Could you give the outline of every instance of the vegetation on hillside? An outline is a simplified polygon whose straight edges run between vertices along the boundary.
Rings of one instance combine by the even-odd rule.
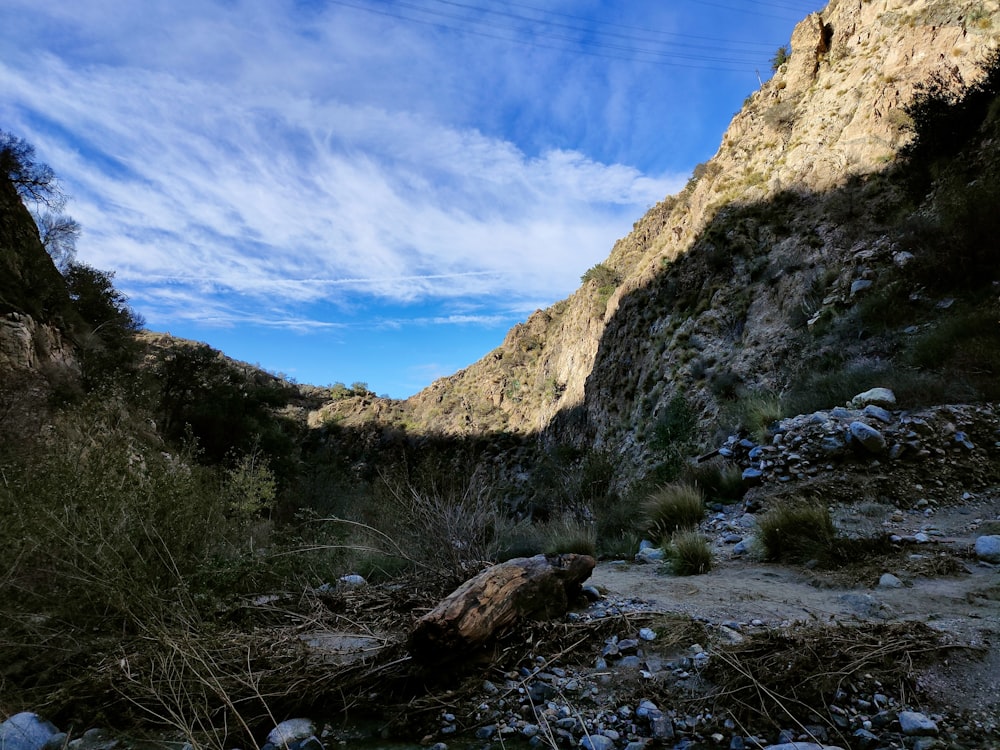
[[[664,266],[652,282],[625,295],[607,330],[586,406],[556,421],[560,431],[522,437],[497,429],[462,438],[405,421],[347,426],[332,420],[308,429],[302,390],[196,343],[145,344],[135,335],[143,325],[108,273],[69,261],[58,275],[26,221],[24,206],[5,205],[0,242],[25,253],[0,284],[1,311],[26,313],[64,327],[81,357],[82,380],[53,400],[44,420],[20,424],[13,412],[0,410],[0,546],[6,553],[0,576],[0,703],[16,709],[46,707],[53,719],[90,721],[94,705],[107,705],[107,719],[188,722],[188,737],[226,723],[251,735],[254,724],[291,696],[277,685],[238,681],[229,655],[264,654],[260,642],[247,640],[260,614],[248,601],[273,590],[305,592],[318,609],[343,574],[360,574],[372,580],[413,576],[396,598],[417,610],[428,591],[438,595],[493,560],[542,552],[580,551],[605,556],[631,556],[646,533],[667,546],[678,573],[702,574],[713,562],[703,538],[692,532],[710,505],[737,502],[746,486],[726,464],[689,465],[702,443],[737,430],[762,439],[781,415],[833,406],[872,385],[890,385],[904,406],[1000,397],[1000,333],[994,284],[1000,263],[996,206],[1000,181],[998,80],[1000,65],[994,58],[985,81],[958,98],[932,84],[911,108],[915,139],[898,164],[819,196],[785,191],[764,202],[722,206],[687,254]],[[825,506],[789,504],[763,518],[761,536],[768,559],[836,562],[853,549],[837,538]],[[518,380],[541,348],[556,313],[512,331],[501,401],[510,404],[532,388],[532,406],[560,384]],[[32,200],[54,180],[19,140],[3,136],[1,191]],[[784,339],[766,342],[772,372],[754,371],[763,359],[739,362],[752,315],[773,315]],[[885,251],[862,260],[829,252],[814,226],[827,222],[866,249],[886,236]],[[623,280],[601,263],[582,278],[605,302]],[[132,679],[159,671],[183,676],[187,692],[171,695],[162,682]],[[338,403],[373,399],[361,382],[329,390]],[[628,443],[646,463],[630,466],[616,446]],[[821,261],[804,262],[793,250],[816,250]],[[337,706],[337,685],[322,695]],[[223,644],[216,653],[192,644]],[[23,293],[29,280],[42,294]]]

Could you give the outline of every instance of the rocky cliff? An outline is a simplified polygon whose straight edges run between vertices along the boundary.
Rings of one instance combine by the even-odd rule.
[[[39,372],[51,368],[72,370],[76,367],[74,354],[64,332],[75,318],[63,279],[43,247],[33,220],[21,201],[12,183],[6,179],[0,179],[0,374],[27,371]]]
[[[775,401],[826,367],[846,372],[867,362],[874,374],[900,350],[893,337],[873,336],[870,317],[880,298],[869,289],[895,289],[886,274],[912,256],[903,246],[903,224],[924,209],[892,173],[900,150],[912,138],[913,124],[905,108],[928,80],[958,91],[975,81],[1000,36],[998,3],[967,0],[834,0],[823,10],[804,19],[793,32],[790,57],[763,87],[749,96],[723,136],[717,155],[696,169],[686,189],[653,207],[613,249],[603,267],[621,282],[612,288],[589,280],[575,294],[512,329],[499,348],[465,370],[438,381],[404,403],[354,398],[327,405],[314,419],[334,418],[347,423],[371,420],[454,434],[491,432],[540,433],[548,440],[609,449],[640,469],[657,461],[654,436],[679,398],[700,419],[703,439],[710,439],[712,425],[723,431],[753,426],[745,413],[754,398]]]

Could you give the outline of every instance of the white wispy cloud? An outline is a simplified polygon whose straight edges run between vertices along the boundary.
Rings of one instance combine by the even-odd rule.
[[[194,299],[205,308],[225,306],[200,319],[227,321],[264,299],[284,310],[320,300],[347,305],[362,295],[393,302],[480,297],[508,300],[555,299],[576,287],[581,270],[602,258],[639,213],[681,185],[684,176],[647,175],[632,166],[602,163],[576,150],[552,146],[530,153],[506,137],[442,118],[440,112],[461,98],[441,61],[418,31],[383,20],[326,12],[305,27],[285,3],[242,2],[237,15],[211,3],[159,6],[147,16],[106,3],[41,3],[23,11],[55,21],[72,43],[5,59],[0,68],[13,114],[9,127],[27,135],[64,178],[74,199],[69,209],[86,229],[79,248],[82,260],[117,271],[117,278],[148,316],[167,321],[189,315]],[[407,69],[408,60],[417,60],[423,77],[403,83],[391,80]],[[291,314],[272,318],[304,326]],[[99,53],[85,47],[106,41]]]

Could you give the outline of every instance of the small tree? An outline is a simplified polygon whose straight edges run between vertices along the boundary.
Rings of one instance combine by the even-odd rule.
[[[132,364],[137,351],[135,334],[142,329],[145,320],[128,305],[128,297],[113,286],[114,272],[104,272],[85,264],[72,262],[67,266],[64,276],[71,301],[75,309],[88,327],[80,337],[84,382],[89,387],[94,387],[102,378],[127,368]]]
[[[774,56],[770,61],[771,69],[775,72],[790,59],[791,53],[788,47],[782,44],[777,50]]]
[[[66,273],[75,260],[76,250],[76,241],[80,234],[80,225],[72,218],[66,215],[46,211],[34,216],[42,244],[60,272]]]
[[[0,131],[0,171],[10,179],[22,199],[57,211],[65,205],[65,197],[52,169],[46,164],[35,161],[35,148],[25,140],[5,131]]]

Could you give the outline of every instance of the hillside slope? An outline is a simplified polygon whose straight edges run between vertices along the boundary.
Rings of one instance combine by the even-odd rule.
[[[749,392],[781,394],[804,372],[802,364],[828,345],[815,337],[816,323],[848,312],[876,271],[872,263],[889,261],[898,250],[897,223],[916,203],[888,173],[913,132],[905,108],[921,85],[934,78],[958,91],[976,79],[998,38],[997,3],[968,0],[833,0],[824,10],[803,20],[793,32],[791,57],[734,117],[713,160],[698,166],[686,189],[654,206],[613,249],[602,270],[619,284],[589,280],[575,294],[514,327],[499,348],[459,373],[440,380],[405,402],[350,398],[326,405],[314,418],[350,424],[372,420],[418,430],[454,434],[542,432],[551,441],[606,447],[642,463],[655,460],[646,444],[679,393],[686,399],[706,429],[740,427],[733,402]]]

